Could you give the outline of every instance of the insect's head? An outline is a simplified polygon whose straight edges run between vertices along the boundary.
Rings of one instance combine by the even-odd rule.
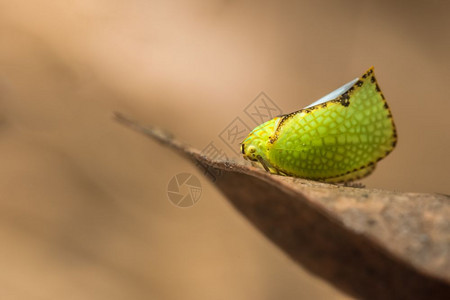
[[[274,134],[280,118],[277,117],[256,127],[241,144],[241,151],[245,159],[253,161],[259,161],[258,157],[261,158],[266,156],[265,154],[267,150],[267,144],[271,138]]]
[[[241,150],[245,160],[246,159],[253,161],[258,161],[257,156],[258,156],[257,151],[256,145],[250,144],[247,145],[243,143],[241,145]]]

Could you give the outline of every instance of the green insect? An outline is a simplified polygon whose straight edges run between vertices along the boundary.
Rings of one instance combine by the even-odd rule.
[[[370,174],[375,168],[377,162],[389,154],[396,147],[397,137],[395,125],[389,108],[374,76],[374,71],[372,66],[361,78],[357,78],[341,87],[305,108],[295,112],[277,117],[256,127],[241,144],[241,149],[245,159],[258,162],[263,166],[266,171],[277,174],[304,178],[328,182],[346,182],[362,178]]]

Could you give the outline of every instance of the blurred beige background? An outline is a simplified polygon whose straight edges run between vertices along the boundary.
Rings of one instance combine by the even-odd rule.
[[[112,121],[112,111],[120,111],[142,122],[162,126],[200,150],[213,140],[222,148],[218,135],[262,90],[286,112],[297,110],[364,72],[374,64],[379,83],[391,107],[399,132],[398,148],[379,164],[378,170],[363,182],[369,187],[406,191],[449,193],[450,103],[448,97],[450,38],[450,7],[447,1],[208,1],[81,0],[77,1],[4,1],[0,3],[0,185],[0,299],[343,299],[347,297],[296,265],[243,219],[195,168],[173,153]],[[199,177],[203,187],[202,199],[190,209],[179,209],[167,201],[167,183],[179,172],[191,172]]]

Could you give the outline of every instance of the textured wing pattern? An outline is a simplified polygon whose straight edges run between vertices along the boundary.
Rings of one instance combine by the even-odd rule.
[[[396,145],[397,135],[391,112],[377,84],[372,67],[366,73],[341,95],[334,99],[317,105],[308,107],[283,117],[267,147],[267,158],[271,165],[281,172],[289,175],[319,180],[332,181],[350,181],[367,175],[374,169],[377,162],[391,152]]]

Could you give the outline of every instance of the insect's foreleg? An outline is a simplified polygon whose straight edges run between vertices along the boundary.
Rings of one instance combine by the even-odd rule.
[[[271,172],[268,166],[267,166],[265,161],[261,156],[257,156],[257,158],[258,160],[267,172]]]
[[[274,174],[282,175],[286,175],[282,173],[277,169],[277,168],[271,165],[268,161],[264,160],[261,156],[257,156],[257,158],[259,162],[264,168],[267,172]]]

